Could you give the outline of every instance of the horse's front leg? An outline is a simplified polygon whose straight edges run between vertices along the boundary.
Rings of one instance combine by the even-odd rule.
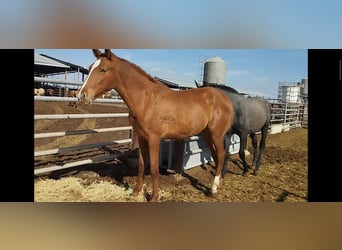
[[[159,197],[159,160],[160,142],[160,138],[154,137],[149,139],[149,143],[150,161],[150,170],[152,181],[153,188],[152,191],[152,195],[150,201],[153,202],[158,201]]]
[[[139,138],[139,155],[138,174],[136,184],[132,193],[132,196],[137,196],[140,192],[142,189],[144,181],[144,171],[148,161],[148,146],[146,140]]]

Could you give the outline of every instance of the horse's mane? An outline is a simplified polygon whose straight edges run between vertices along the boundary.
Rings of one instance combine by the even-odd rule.
[[[205,83],[202,85],[203,87],[210,86],[215,87],[220,89],[225,90],[229,92],[231,92],[237,94],[242,94],[240,93],[235,89],[231,87],[225,85],[213,83]]]
[[[132,66],[138,73],[140,73],[145,76],[150,80],[153,82],[159,82],[158,80],[153,77],[145,71],[142,68],[135,64],[125,59],[121,58],[119,58],[120,60],[125,62]]]
[[[121,58],[117,56],[112,53],[112,56],[114,56],[119,59],[119,60],[128,64],[139,73],[140,73],[146,77],[153,82],[158,83],[156,82],[160,82],[158,80],[153,77],[145,71],[142,68],[135,64],[123,58]],[[103,53],[99,56],[102,57],[106,57],[106,55],[107,54]]]

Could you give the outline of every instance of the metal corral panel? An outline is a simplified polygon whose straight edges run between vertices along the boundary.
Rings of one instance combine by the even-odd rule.
[[[182,166],[184,170],[192,168],[209,162],[213,160],[211,153],[202,135],[200,135],[191,137],[190,139],[186,140],[184,148],[183,158],[182,162],[183,166]],[[172,140],[161,141],[161,163],[162,167],[165,167],[169,169],[173,169],[173,166],[177,160],[176,158],[174,144]],[[231,144],[229,148],[230,154],[238,153],[240,146],[240,138],[234,133],[231,139]]]

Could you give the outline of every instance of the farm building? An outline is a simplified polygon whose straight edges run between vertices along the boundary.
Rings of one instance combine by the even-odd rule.
[[[88,69],[87,69],[82,66],[74,64],[49,56],[42,54],[35,54],[34,57],[34,75],[37,76],[44,77],[56,75],[63,74],[67,77],[67,74],[74,73],[79,73],[81,74],[81,78],[80,80],[84,81],[84,76],[88,74]]]
[[[35,76],[34,86],[35,90],[38,89],[44,89],[44,95],[51,96],[75,96],[77,89],[77,85],[72,82],[67,80],[71,74],[77,74],[77,78],[79,82],[84,82],[85,77],[88,73],[88,69],[81,66],[64,61],[42,54],[34,54],[34,78]],[[57,75],[64,75],[64,79],[53,80],[53,77]],[[50,82],[46,81],[47,77],[49,79],[51,78]]]

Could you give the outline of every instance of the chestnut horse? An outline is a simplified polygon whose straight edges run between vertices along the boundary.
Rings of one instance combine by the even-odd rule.
[[[125,102],[129,110],[129,117],[133,130],[137,133],[139,144],[139,162],[137,182],[132,193],[133,196],[137,196],[142,189],[144,181],[144,168],[150,162],[150,172],[152,179],[152,192],[151,201],[157,201],[159,197],[159,163],[160,143],[161,139],[177,139],[182,140],[203,132],[205,139],[214,159],[216,168],[214,180],[211,189],[212,194],[217,193],[221,173],[225,156],[224,137],[229,131],[233,122],[234,110],[230,99],[220,91],[214,88],[208,87],[178,91],[172,90],[148,74],[138,66],[113,54],[109,49],[105,49],[104,53],[96,49],[92,49],[96,60],[89,68],[89,74],[78,94],[78,100],[87,103],[92,103],[94,99],[99,97],[104,93],[114,88]]]

